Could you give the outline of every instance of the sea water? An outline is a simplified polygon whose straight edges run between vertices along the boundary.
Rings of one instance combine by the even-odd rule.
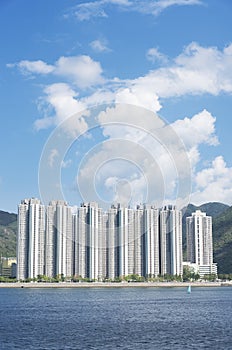
[[[208,349],[223,350],[232,349],[232,287],[192,288],[191,294],[187,294],[187,289],[179,287],[175,288],[92,288],[0,288],[0,349],[51,350],[104,349],[153,349],[177,350],[184,349]]]

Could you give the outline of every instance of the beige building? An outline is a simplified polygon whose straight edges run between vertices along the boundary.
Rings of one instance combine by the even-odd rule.
[[[5,277],[14,278],[16,277],[16,265],[17,261],[16,257],[1,257],[0,266],[0,270],[1,276]]]

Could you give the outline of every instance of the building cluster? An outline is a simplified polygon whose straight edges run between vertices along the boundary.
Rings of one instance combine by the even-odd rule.
[[[39,275],[45,275],[49,277],[62,276],[79,276],[93,280],[113,279],[134,274],[141,276],[155,276],[168,274],[175,275],[182,275],[183,271],[182,264],[182,213],[173,206],[167,206],[160,210],[148,205],[139,206],[135,209],[124,207],[120,205],[112,206],[106,213],[95,203],[83,203],[73,214],[73,208],[63,201],[51,201],[49,205],[45,206],[37,199],[23,199],[18,208],[17,266],[17,279],[22,280],[29,278],[35,278]]]
[[[93,280],[115,279],[133,274],[146,277],[154,277],[168,275],[183,275],[182,238],[182,212],[171,205],[158,209],[150,205],[137,206],[136,210],[121,205],[113,206],[105,213],[95,202],[84,203],[74,211],[65,201],[51,201],[48,206],[41,204],[40,200],[33,198],[22,200],[18,208],[17,264],[17,280],[32,279],[42,275],[52,278],[56,276],[79,276]],[[212,239],[212,218],[198,211],[187,219],[187,251],[188,265],[192,267],[199,273],[199,266],[205,267],[208,273],[212,273],[213,260]]]

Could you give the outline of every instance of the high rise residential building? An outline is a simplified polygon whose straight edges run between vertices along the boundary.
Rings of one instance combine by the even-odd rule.
[[[134,274],[136,275],[143,276],[144,274],[144,264],[145,266],[144,259],[144,230],[143,216],[144,207],[140,205],[139,204],[134,212],[134,223],[133,227],[134,233]]]
[[[144,276],[149,276],[153,277],[153,276],[157,277],[159,274],[159,216],[159,210],[154,208],[153,206],[148,205],[144,205],[143,216],[143,222],[142,229],[143,227],[144,249],[143,260],[144,272]]]
[[[47,207],[46,224],[46,236],[45,259],[45,272],[48,277],[61,276],[73,276],[73,241],[72,218],[72,210],[65,201],[58,200],[56,201],[51,201]]]
[[[77,213],[73,216],[74,240],[74,275],[80,276],[98,280],[104,278],[106,275],[106,218],[101,208],[99,208],[97,203],[93,202],[88,203],[83,203],[80,208],[77,209]]]
[[[150,205],[139,205],[135,210],[121,205],[112,206],[107,212],[103,212],[96,202],[84,203],[72,214],[72,208],[64,201],[52,201],[45,207],[36,199],[23,200],[19,207],[18,234],[18,252],[17,256],[18,266],[18,279],[34,278],[44,274],[49,277],[62,276],[79,276],[93,280],[113,279],[134,274],[147,277],[154,277],[165,274],[182,275],[182,237],[181,212],[172,206],[158,209]]]
[[[133,273],[134,263],[134,248],[133,225],[133,210],[123,206],[118,205],[117,212],[117,241],[116,239],[117,247],[117,276],[126,276]]]
[[[77,276],[81,276],[84,278],[88,277],[87,276],[87,221],[86,223],[87,217],[87,209],[88,211],[87,205],[82,205],[73,216],[73,226],[74,248],[74,275]]]
[[[44,257],[45,251],[45,208],[38,199],[33,198],[29,199],[22,200],[20,205],[18,207],[18,225],[17,248],[17,277],[19,280],[23,280],[27,278],[35,278],[39,275],[43,275],[45,272],[45,261]]]
[[[114,279],[118,276],[117,271],[117,209],[116,207],[112,205],[108,212],[106,216],[106,276],[110,279]]]
[[[87,212],[86,223],[87,245],[87,278],[98,280],[103,278],[103,272],[102,268],[103,262],[103,221],[103,214],[101,208],[99,208],[97,203],[93,202],[87,203]]]
[[[161,275],[169,274],[172,275],[182,275],[183,271],[182,242],[182,215],[181,211],[174,206],[170,205],[171,206],[165,206],[160,212],[160,271]]]
[[[196,264],[201,275],[212,273],[217,273],[216,264],[213,263],[213,251],[212,228],[212,217],[205,214],[207,213],[198,210],[194,213],[192,213],[192,216],[186,218],[186,229],[187,251],[187,261],[193,264]]]

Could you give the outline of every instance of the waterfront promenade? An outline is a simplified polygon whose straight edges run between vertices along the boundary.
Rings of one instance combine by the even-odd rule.
[[[98,282],[90,282],[92,283],[84,282],[61,282],[57,283],[35,282],[23,283],[19,282],[13,283],[0,283],[0,288],[128,288],[141,287],[145,288],[158,287],[156,288],[169,287],[171,288],[176,287],[186,287],[186,289],[189,284],[193,287],[213,287],[228,286],[232,286],[232,281],[228,282],[122,282],[118,283]]]

